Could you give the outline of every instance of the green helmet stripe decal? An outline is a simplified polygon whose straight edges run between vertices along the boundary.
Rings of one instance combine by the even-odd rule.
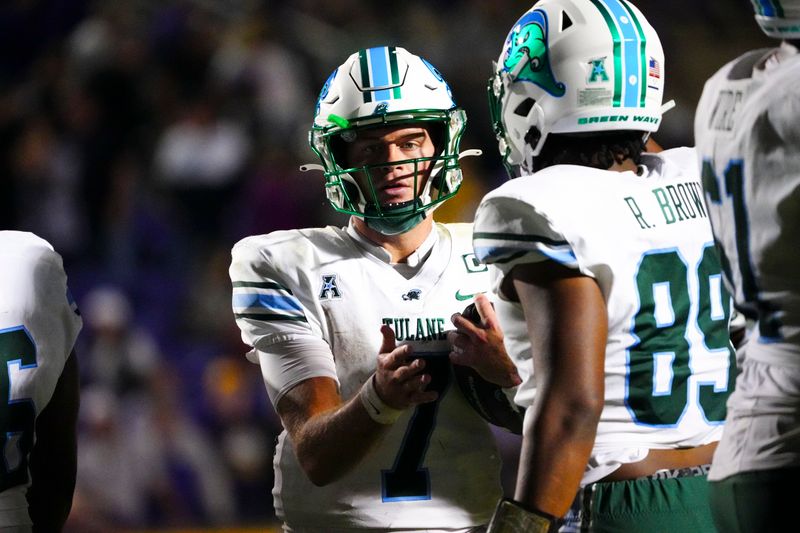
[[[359,52],[359,60],[362,84],[362,86],[369,86],[370,77],[369,72],[369,66],[367,50],[362,48]],[[363,91],[363,95],[364,103],[368,103],[372,101],[372,95],[371,91]]]
[[[640,40],[639,44],[640,66],[640,73],[639,75],[640,85],[639,107],[645,107],[647,87],[647,67],[648,63],[646,55],[647,41],[644,31],[635,13],[632,11],[627,3],[623,3],[624,6],[635,26]]]
[[[387,47],[383,46],[359,50],[359,61],[362,81],[364,104],[374,101],[381,102],[402,97],[402,91],[400,85],[400,79],[395,47]]]
[[[644,56],[643,35],[640,23],[624,0],[590,0],[602,15],[609,29],[613,40],[614,60],[615,67],[621,67],[619,71],[615,71],[615,90],[613,100],[614,107],[639,108],[643,102],[643,86],[646,82],[646,64]]]
[[[391,77],[391,83],[396,86],[393,88],[392,95],[394,99],[400,99],[402,96],[400,83],[399,70],[397,62],[397,57],[395,51],[395,47],[389,47],[389,61]]]
[[[592,2],[602,15],[611,33],[613,44],[614,66],[615,77],[614,82],[613,107],[621,107],[622,83],[621,48],[620,42],[621,40],[616,26],[610,14],[598,0],[591,0]]]
[[[783,8],[778,0],[751,0],[758,14],[762,16],[781,18],[785,17]]]

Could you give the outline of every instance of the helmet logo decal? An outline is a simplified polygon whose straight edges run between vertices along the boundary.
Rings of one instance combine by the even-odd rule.
[[[359,51],[359,62],[364,103],[368,103],[374,101],[378,102],[402,98],[401,87],[402,82],[399,71],[395,47],[384,47],[365,48]]]
[[[753,3],[758,15],[781,18],[784,17],[783,8],[777,0],[755,0]]]
[[[591,69],[588,81],[590,83],[605,82],[609,81],[609,77],[606,70],[605,65],[605,57],[597,59],[590,60]]]
[[[384,101],[379,103],[378,103],[373,114],[378,115],[384,115],[387,113],[388,109],[388,103]]]
[[[550,65],[548,42],[548,25],[547,16],[542,10],[535,10],[525,14],[517,23],[507,39],[505,57],[503,61],[503,69],[509,72],[517,71],[515,81],[525,81],[534,83],[550,94],[557,97],[563,96],[566,91],[564,84],[556,80]],[[520,61],[527,61],[526,65],[519,67]]]
[[[420,58],[422,61],[428,68],[437,80],[443,83],[447,89],[447,93],[451,100],[453,99],[452,93],[449,85],[444,79],[442,75],[436,67],[435,67],[424,58]]]
[[[338,72],[338,68],[336,68],[328,78],[322,88],[318,97],[316,104],[315,112],[315,116],[319,114],[320,104],[328,95],[331,83],[335,78]]]

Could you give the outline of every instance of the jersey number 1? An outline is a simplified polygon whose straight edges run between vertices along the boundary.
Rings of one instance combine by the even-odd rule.
[[[741,292],[746,302],[739,302],[745,315],[758,320],[759,335],[765,339],[782,339],[780,319],[777,310],[772,304],[761,299],[758,283],[751,260],[750,239],[750,230],[745,201],[745,185],[744,164],[742,160],[731,160],[724,172],[724,186],[725,196],[720,192],[724,189],[720,186],[717,174],[711,161],[704,159],[702,167],[702,177],[704,189],[711,202],[721,204],[724,199],[729,199],[732,205],[736,247],[738,258],[738,268],[741,278]],[[726,273],[730,273],[730,263],[723,251],[722,260]]]

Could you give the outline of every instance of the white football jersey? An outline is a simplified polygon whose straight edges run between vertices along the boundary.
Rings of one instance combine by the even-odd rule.
[[[475,220],[474,247],[479,260],[489,264],[495,274],[494,291],[499,291],[501,279],[517,264],[551,259],[596,280],[608,306],[608,336],[605,364],[605,402],[592,455],[582,483],[599,480],[623,463],[641,460],[650,448],[670,448],[701,445],[720,439],[726,399],[732,387],[734,352],[728,336],[731,301],[723,286],[699,179],[694,150],[685,148],[645,155],[641,173],[604,171],[581,166],[558,165],[506,183],[482,199]],[[496,306],[508,341],[508,350],[524,373],[516,403],[529,407],[535,398],[530,351],[521,306],[497,296]]]
[[[487,523],[500,496],[500,458],[488,425],[471,409],[453,381],[444,331],[452,329],[451,314],[462,311],[476,293],[489,290],[488,269],[476,261],[471,244],[471,224],[436,224],[430,254],[409,280],[352,236],[353,228],[331,228],[284,231],[245,239],[234,246],[231,270],[234,311],[245,341],[261,354],[267,387],[274,402],[295,383],[316,375],[336,378],[343,399],[351,399],[374,372],[382,338],[380,329],[385,323],[394,329],[398,343],[415,342],[417,353],[430,352],[437,363],[428,363],[441,399],[406,411],[354,470],[330,486],[315,487],[298,464],[286,431],[280,436],[274,462],[277,478],[273,492],[276,514],[293,528],[316,528],[323,531],[350,527],[390,529],[462,528]],[[280,355],[280,364],[263,361],[272,344],[301,339],[323,340],[330,349]]]
[[[797,433],[798,419],[800,352],[800,192],[800,55],[794,47],[784,44],[778,48],[757,50],[745,54],[725,65],[706,84],[696,113],[695,135],[711,222],[721,251],[725,276],[739,308],[755,322],[750,338],[740,351],[743,368],[728,404],[729,414],[725,435],[716,452],[709,479],[720,480],[740,472],[796,466],[800,463],[800,440]]]
[[[800,245],[800,197],[798,190],[800,183],[800,57],[793,48],[752,51],[727,64],[706,83],[696,114],[695,133],[698,153],[702,161],[703,180],[714,233],[724,253],[723,266],[738,306],[751,318],[759,320],[752,340],[746,347],[746,356],[766,363],[782,365],[800,365]]]
[[[82,324],[75,305],[69,296],[61,258],[46,241],[30,233],[14,231],[0,231],[0,359],[2,363],[0,374],[0,394],[3,404],[0,408],[0,433],[3,437],[3,460],[0,464],[0,526],[25,526],[31,524],[25,493],[30,483],[28,467],[29,454],[34,444],[35,418],[46,406],[50,400]]]

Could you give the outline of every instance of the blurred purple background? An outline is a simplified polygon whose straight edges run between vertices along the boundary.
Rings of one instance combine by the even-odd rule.
[[[465,160],[465,184],[458,197],[436,213],[442,220],[470,220],[481,194],[505,180],[488,120],[484,86],[507,32],[531,3],[506,0],[411,0],[397,3],[356,1],[150,0],[6,0],[0,7],[0,228],[32,231],[49,240],[63,256],[71,285],[86,320],[78,346],[82,378],[79,478],[69,530],[80,532],[271,524],[272,447],[280,426],[264,393],[258,368],[248,363],[230,310],[229,249],[242,236],[295,227],[347,224],[325,202],[321,175],[299,173],[298,165],[315,160],[305,141],[318,91],[330,72],[357,48],[394,43],[428,59],[442,72],[470,120],[462,148],[483,148],[483,158]],[[692,143],[692,116],[705,79],[722,63],[749,48],[771,45],[755,25],[748,0],[641,0],[636,3],[660,34],[665,50],[666,96],[679,104],[666,117],[656,139],[666,147]],[[500,438],[509,460],[507,484],[513,483],[514,440]]]

